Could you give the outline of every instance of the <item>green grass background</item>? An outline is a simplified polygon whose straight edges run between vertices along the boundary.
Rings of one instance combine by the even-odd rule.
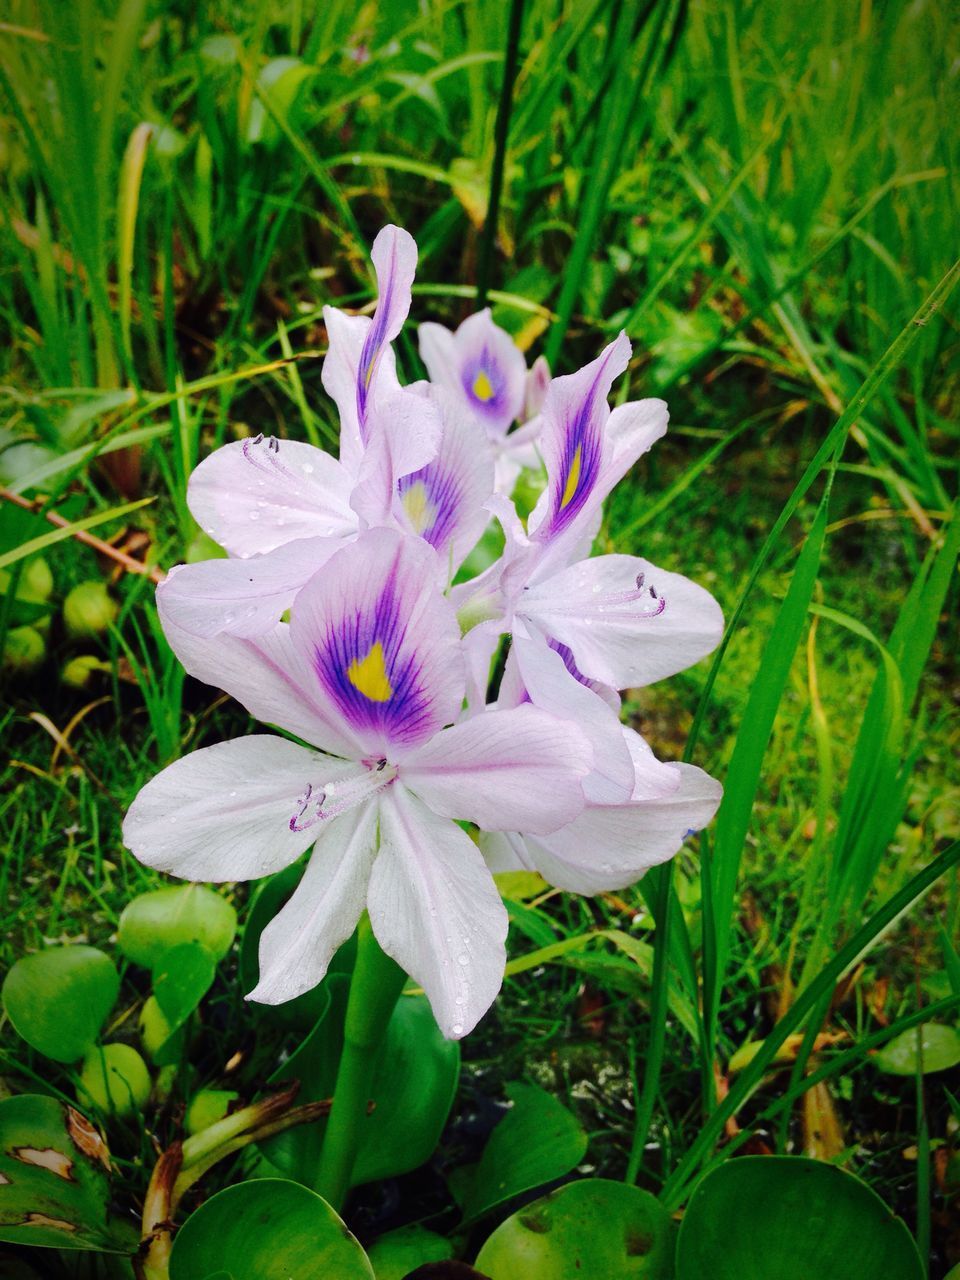
[[[186,476],[211,447],[253,431],[334,444],[336,423],[319,383],[323,304],[363,307],[372,301],[367,247],[386,220],[406,226],[421,247],[412,323],[398,350],[408,377],[420,375],[412,325],[425,318],[459,322],[485,285],[497,320],[562,373],[588,360],[622,326],[635,344],[620,396],[662,395],[671,402],[671,433],[610,500],[600,546],[642,554],[711,588],[734,623],[718,660],[628,698],[629,717],[665,758],[689,757],[725,780],[728,795],[715,829],[640,887],[596,902],[557,895],[513,903],[512,973],[495,1010],[468,1044],[460,1115],[522,1073],[548,1084],[588,1122],[593,1166],[682,1201],[723,1134],[765,1150],[811,1150],[855,1167],[911,1222],[936,1277],[958,1258],[957,1071],[903,1078],[877,1072],[867,1039],[937,1000],[940,1021],[958,1021],[960,893],[953,846],[960,824],[957,609],[958,347],[952,268],[957,246],[958,38],[948,5],[932,0],[782,2],[581,0],[211,3],[10,0],[0,29],[0,481],[116,541],[164,568],[205,550],[184,502]],[[59,601],[77,581],[108,576],[121,614],[99,641],[71,642],[55,608],[39,670],[5,675],[1,889],[3,965],[50,940],[106,942],[129,895],[155,882],[120,847],[119,818],[140,784],[180,752],[246,729],[243,713],[181,677],[157,627],[150,584],[67,539],[43,547]],[[943,872],[871,945],[839,986],[829,964],[843,943],[940,853]],[[0,562],[17,583],[51,524],[7,502],[0,504]],[[197,1070],[213,1079],[220,1053],[249,1032],[235,991],[221,990]],[[805,989],[816,997],[796,1030],[808,1033],[785,1067],[770,1069],[777,1022]],[[3,1027],[3,1072],[14,1089],[43,1069]],[[63,687],[57,673],[79,651],[105,662],[84,691]],[[749,1041],[766,1041],[753,1083],[727,1067]],[[498,108],[510,48],[518,71],[510,113]],[[832,1064],[824,1090],[801,1093],[805,1072]],[[19,623],[12,588],[0,614],[3,632]],[[118,1031],[136,1021],[137,993],[131,989]]]

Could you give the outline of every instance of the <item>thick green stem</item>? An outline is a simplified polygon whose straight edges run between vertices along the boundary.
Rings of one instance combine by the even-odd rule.
[[[376,1056],[405,980],[404,971],[382,951],[374,936],[368,919],[364,916],[359,928],[357,956],[351,983],[344,1028],[344,1041],[331,1108],[324,1139],[316,1183],[317,1192],[339,1213],[348,1192],[363,1122],[370,1097]]]

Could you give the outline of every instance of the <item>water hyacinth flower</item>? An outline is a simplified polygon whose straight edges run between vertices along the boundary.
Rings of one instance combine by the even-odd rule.
[[[168,626],[168,634],[188,669],[235,694],[253,715],[293,733],[312,747],[260,734],[201,749],[169,766],[142,789],[126,816],[123,839],[143,863],[185,878],[214,881],[251,879],[277,872],[314,847],[299,888],[260,938],[260,981],[249,998],[273,1005],[291,999],[320,982],[336,948],[349,937],[366,907],[377,942],[424,988],[443,1034],[456,1039],[470,1030],[500,990],[505,960],[506,913],[479,848],[453,819],[471,821],[484,830],[524,830],[544,835],[572,821],[585,805],[581,782],[592,766],[592,750],[577,726],[530,705],[489,710],[457,724],[466,681],[460,634],[453,608],[436,587],[435,552],[418,538],[384,529],[367,532],[338,550],[296,598],[290,620],[255,641],[227,637],[205,642]]]
[[[466,416],[485,432],[495,452],[498,492],[510,494],[522,468],[538,466],[535,442],[540,429],[536,418],[549,382],[549,368],[542,356],[528,372],[524,356],[508,333],[493,322],[489,307],[467,318],[455,332],[431,321],[421,324],[418,332],[420,353],[433,384],[446,388]],[[508,434],[512,425],[519,420],[530,420],[527,426]]]
[[[394,226],[379,233],[372,252],[378,283],[378,304],[373,317],[349,316],[333,307],[323,309],[331,344],[321,372],[324,386],[338,405],[341,423],[340,461],[312,445],[260,436],[222,446],[200,464],[188,483],[187,503],[201,527],[227,550],[232,560],[177,567],[160,589],[171,620],[198,635],[256,635],[273,626],[290,606],[297,592],[343,543],[352,539],[364,528],[386,526],[417,534],[437,550],[439,580],[448,583],[490,520],[485,505],[495,485],[493,452],[483,435],[473,430],[447,387],[420,383],[401,388],[391,345],[408,313],[417,253],[412,237]]]
[[[631,555],[588,556],[600,522],[603,499],[628,470],[667,430],[667,406],[660,400],[628,402],[611,411],[606,401],[615,377],[626,369],[631,343],[623,333],[594,361],[574,374],[553,379],[543,406],[540,444],[547,471],[547,484],[525,530],[509,500],[498,494],[491,504],[507,535],[504,555],[485,572],[451,592],[468,635],[473,699],[483,703],[490,661],[503,633],[527,641],[527,667],[535,661],[534,650],[565,649],[571,689],[578,677],[615,690],[646,685],[691,666],[715,647],[722,632],[722,613],[710,593],[687,579]]]
[[[235,696],[254,717],[301,740],[259,735],[203,749],[167,768],[138,794],[124,824],[124,839],[145,864],[191,879],[240,880],[273,874],[312,849],[300,886],[260,939],[260,980],[249,998],[279,1004],[315,985],[366,909],[380,947],[424,987],[444,1035],[465,1035],[492,1002],[503,978],[506,917],[491,870],[532,867],[558,887],[586,894],[625,886],[678,850],[687,834],[709,822],[721,797],[718,783],[693,766],[661,763],[636,733],[620,724],[620,690],[661,679],[692,664],[715,646],[723,623],[716,601],[698,585],[631,555],[589,556],[609,491],[667,429],[667,407],[658,399],[608,406],[613,380],[627,368],[631,347],[624,333],[579,372],[551,380],[542,360],[532,368],[485,311],[452,332],[431,325],[420,330],[432,382],[400,386],[391,345],[408,315],[417,248],[408,234],[390,226],[374,242],[379,301],[371,319],[326,309],[330,345],[322,378],[341,415],[340,459],[305,444],[259,437],[219,449],[195,471],[187,497],[196,516],[231,557],[179,568],[158,589],[158,609],[169,642],[188,673]],[[525,527],[507,494],[525,431],[546,468],[547,485]],[[474,579],[449,587],[492,516],[505,530],[505,548],[498,560]],[[505,642],[506,661],[493,703],[488,703],[492,659]],[[456,822],[478,827],[477,844]]]

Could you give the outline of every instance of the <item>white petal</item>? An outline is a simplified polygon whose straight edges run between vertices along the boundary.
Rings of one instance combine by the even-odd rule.
[[[500,832],[479,832],[478,843],[487,865],[493,874],[536,870],[527,852],[524,837],[518,833]]]
[[[583,808],[582,780],[591,769],[594,753],[579,727],[528,704],[511,710],[489,710],[442,731],[404,755],[400,764],[401,777],[435,812],[494,830],[551,831],[571,820]]]
[[[370,880],[368,904],[373,931],[383,950],[424,988],[441,1031],[448,1038],[458,1039],[468,1033],[491,1005],[503,981],[508,916],[477,845],[453,822],[436,816],[397,781],[380,798],[380,848]]]
[[[201,637],[212,637],[224,632],[236,636],[255,637],[271,629],[291,606],[297,593],[306,583],[348,539],[308,538],[292,542],[264,554],[241,559],[216,559],[176,567],[158,588],[158,599],[162,599],[165,617],[175,626]]]
[[[316,845],[298,888],[261,935],[259,946],[260,980],[246,999],[273,1005],[291,1000],[317,985],[323,978],[334,952],[352,933],[364,909],[369,878],[377,843],[377,805],[369,801],[322,825]]]
[[[579,668],[586,676],[619,689],[646,685],[688,668],[710,652],[720,640],[723,626],[722,612],[710,593],[684,577],[659,568],[640,558],[621,555],[607,555],[581,561],[526,590],[516,610],[531,619],[543,632],[569,646]],[[643,591],[635,589],[642,574]]]
[[[526,837],[526,847],[532,861],[544,878],[561,889],[586,894],[624,888],[639,879],[647,869],[668,859],[679,850],[687,833],[704,827],[714,815],[723,793],[719,783],[695,766],[676,764],[667,767],[675,773],[676,787],[670,794],[647,800],[635,800],[620,806],[586,808],[574,823],[545,837]]]
[[[356,529],[356,517],[349,504],[352,483],[346,470],[331,456],[307,443],[260,437],[227,444],[206,458],[194,471],[188,485],[188,505],[201,528],[234,556],[262,553],[299,538],[340,536]]]
[[[308,786],[343,770],[342,764],[281,738],[268,735],[252,735],[198,750],[168,766],[139,792],[123,821],[123,841],[143,864],[188,879],[206,881],[248,880],[274,873],[294,861],[317,838],[317,830],[293,830],[291,822],[300,809],[298,801]]]

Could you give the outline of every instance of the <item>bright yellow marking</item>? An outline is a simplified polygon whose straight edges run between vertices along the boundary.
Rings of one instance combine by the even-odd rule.
[[[485,371],[480,370],[477,375],[473,384],[473,393],[477,398],[483,402],[489,401],[494,395],[494,389]]]
[[[575,496],[580,477],[581,471],[582,445],[578,445],[571,464],[560,505],[560,510],[564,509]]]
[[[425,486],[422,481],[417,481],[404,492],[401,499],[405,511],[416,533],[421,534],[432,525],[436,514],[433,504],[429,500]]]
[[[377,641],[363,659],[355,659],[347,669],[347,678],[363,696],[374,702],[386,702],[392,697],[393,691],[386,671],[384,653],[381,642]]]

